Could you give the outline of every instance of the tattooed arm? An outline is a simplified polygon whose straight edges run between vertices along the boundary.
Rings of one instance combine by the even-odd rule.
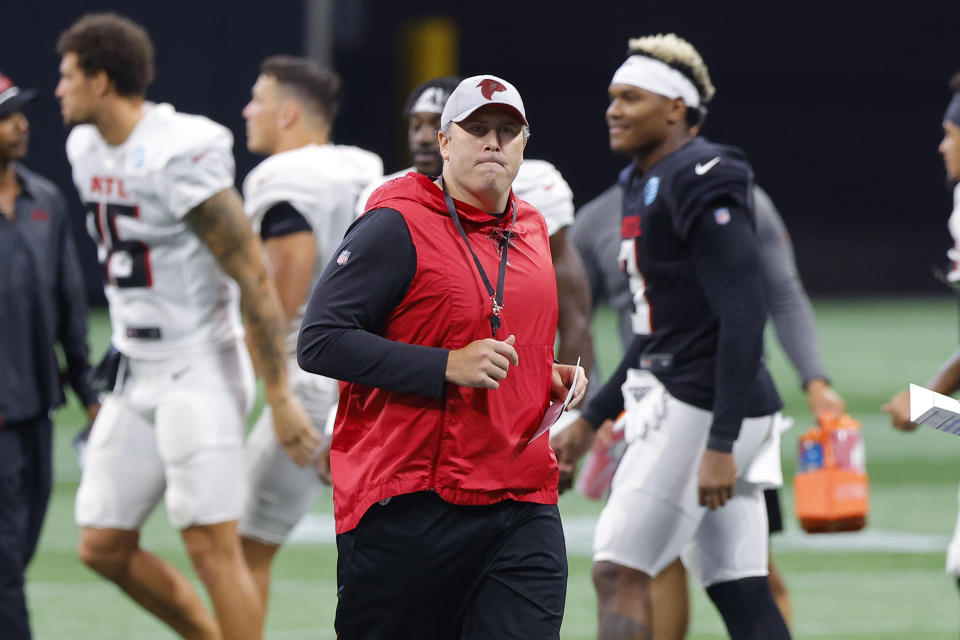
[[[265,379],[266,399],[272,408],[275,434],[289,456],[302,465],[307,464],[314,456],[321,443],[320,435],[310,424],[302,408],[290,393],[287,384],[284,339],[286,323],[277,292],[266,266],[262,248],[244,214],[239,194],[232,187],[210,197],[188,213],[185,220],[211,251],[224,272],[238,283],[241,294],[241,305],[248,334],[247,342],[260,373]]]

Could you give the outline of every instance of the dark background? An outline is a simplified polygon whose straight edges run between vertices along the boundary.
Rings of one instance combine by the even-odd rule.
[[[603,118],[609,77],[624,58],[628,37],[672,30],[691,41],[703,55],[718,90],[704,132],[707,137],[744,147],[752,160],[759,183],[772,195],[791,230],[803,279],[812,295],[936,292],[941,288],[930,275],[930,265],[944,266],[950,241],[945,225],[952,205],[938,151],[949,76],[960,69],[960,2],[899,3],[884,11],[872,0],[821,0],[787,4],[758,1],[661,3],[596,1],[572,4],[521,1],[473,3],[337,0],[334,9],[332,60],[345,82],[345,97],[334,135],[338,142],[363,146],[382,155],[387,172],[408,166],[400,110],[408,88],[402,79],[400,34],[411,21],[427,16],[449,16],[459,28],[460,74],[495,73],[520,88],[534,132],[526,155],[553,161],[572,186],[578,207],[607,187],[627,160],[608,152]],[[273,53],[303,53],[305,6],[300,0],[257,3],[244,0],[151,3],[70,1],[9,4],[0,9],[0,69],[23,87],[41,88],[45,96],[27,111],[33,129],[28,165],[55,180],[76,201],[63,148],[65,134],[53,95],[59,59],[53,50],[59,33],[84,12],[111,8],[140,21],[150,32],[157,48],[157,78],[147,97],[173,103],[181,111],[205,114],[234,130],[239,180],[259,161],[244,150],[242,111],[262,58]],[[76,205],[78,239],[89,262],[93,257]],[[92,295],[100,288],[92,267],[89,278]]]

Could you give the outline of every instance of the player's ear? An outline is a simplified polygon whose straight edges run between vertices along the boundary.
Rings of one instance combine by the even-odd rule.
[[[440,153],[445,163],[448,159],[449,153],[448,147],[449,139],[442,129],[437,131]]]
[[[278,125],[280,129],[287,129],[291,127],[296,123],[300,116],[300,105],[292,100],[288,100],[283,102],[278,112]]]
[[[115,91],[115,87],[106,72],[107,71],[101,69],[90,75],[86,76],[88,79],[95,95],[99,97],[102,97],[106,95],[109,89],[113,88]]]
[[[678,98],[670,99],[667,106],[667,119],[669,124],[674,124],[678,122],[686,122],[686,114],[687,108],[683,99],[679,97]]]

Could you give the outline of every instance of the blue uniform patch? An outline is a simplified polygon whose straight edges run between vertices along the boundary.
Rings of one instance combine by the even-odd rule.
[[[718,225],[724,225],[730,222],[731,216],[728,208],[724,207],[723,208],[719,208],[714,211],[714,217]]]
[[[646,183],[643,188],[644,204],[647,206],[651,205],[655,200],[659,192],[660,178],[656,176],[652,176]]]

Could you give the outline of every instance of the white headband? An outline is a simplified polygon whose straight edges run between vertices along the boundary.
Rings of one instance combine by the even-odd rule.
[[[645,55],[636,54],[629,57],[617,70],[614,74],[611,84],[629,84],[671,99],[681,97],[688,107],[698,107],[700,103],[700,95],[694,84],[680,72],[661,61]]]
[[[422,92],[410,110],[408,116],[417,113],[430,113],[441,114],[443,110],[449,95],[442,87],[429,87]]]

